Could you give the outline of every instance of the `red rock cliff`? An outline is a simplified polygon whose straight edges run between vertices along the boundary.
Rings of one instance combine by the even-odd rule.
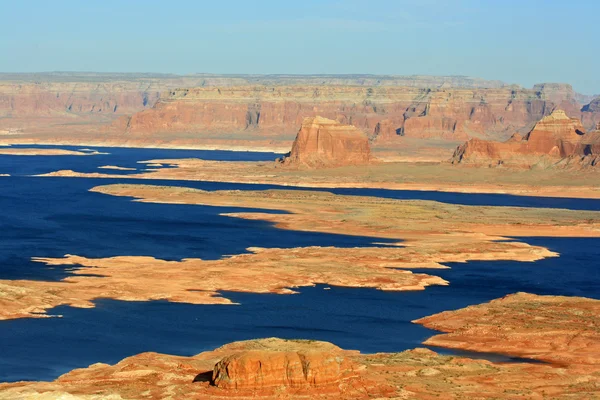
[[[577,158],[581,159],[591,156],[597,157],[600,153],[600,135],[595,131],[586,134],[581,122],[576,118],[569,118],[563,110],[556,110],[552,114],[541,119],[523,139],[520,135],[514,135],[510,140],[503,142],[487,141],[473,138],[457,148],[452,158],[452,163],[463,163],[497,165],[508,164],[529,167],[543,160],[551,160],[555,162],[569,158]]]
[[[284,135],[290,135],[305,117],[321,116],[355,126],[379,141],[393,140],[400,136],[419,138],[440,138],[450,140],[464,140],[470,137],[506,138],[508,134],[517,131],[526,133],[534,123],[560,105],[573,117],[581,117],[582,110],[569,87],[540,86],[535,89],[505,88],[474,89],[458,88],[428,88],[393,86],[347,86],[276,85],[272,86],[248,86],[208,87],[174,90],[162,95],[154,108],[137,113],[121,124],[129,133],[193,132],[199,134],[214,132],[226,133],[239,132]]]
[[[296,166],[306,166],[312,168],[365,164],[369,162],[371,158],[369,140],[363,132],[351,125],[343,125],[336,121],[316,116],[312,118],[306,118],[303,122],[292,147],[290,154],[284,160],[284,164]]]
[[[342,379],[352,374],[352,365],[340,354],[321,351],[268,351],[252,350],[237,353],[226,357],[215,365],[212,381],[213,385],[223,389],[246,389],[261,390],[277,388],[318,388],[322,391],[338,391]]]

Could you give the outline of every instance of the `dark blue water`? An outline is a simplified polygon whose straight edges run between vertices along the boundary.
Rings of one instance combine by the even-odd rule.
[[[106,154],[87,156],[14,156],[4,155],[0,156],[0,174],[6,174],[24,176],[41,174],[64,169],[68,169],[80,172],[101,172],[126,176],[133,173],[137,173],[149,167],[138,162],[156,159],[198,158],[208,160],[235,161],[272,161],[283,154],[263,152],[244,152],[158,149],[116,148],[93,147],[92,149]],[[600,211],[600,201],[593,199],[560,198],[519,196],[503,194],[473,194],[431,191],[372,189],[358,188],[338,189],[317,188],[309,190],[327,191],[338,194],[366,196],[408,200],[429,200],[452,204],[483,206],[498,206],[556,208]],[[216,190],[232,188],[232,184],[222,183],[215,183],[209,186],[206,182],[146,180],[143,183],[185,186],[207,190]],[[240,184],[234,187],[243,190],[261,190],[270,189],[307,190],[303,188],[273,185]],[[55,148],[77,150],[83,147],[75,146],[14,145],[18,148]],[[130,168],[136,168],[139,170],[132,171],[97,169],[104,165],[113,165]],[[97,184],[101,184],[105,181],[99,180]],[[140,182],[135,179],[130,182]]]
[[[116,148],[72,146],[20,145],[14,145],[10,148],[40,148],[73,150],[92,149],[105,154],[82,156],[22,156],[0,155],[0,174],[21,175],[21,176],[42,174],[62,169],[73,170],[79,172],[100,172],[125,175],[138,172],[149,167],[139,162],[157,159],[199,158],[206,160],[233,161],[271,161],[281,156],[280,154],[265,152],[244,152],[222,151],[187,150],[124,148]],[[139,171],[133,171],[98,169],[99,166],[111,165],[128,168],[135,168]]]
[[[523,238],[527,243],[545,246],[560,253],[562,257],[527,263],[494,261],[451,265],[453,269],[428,271],[451,281],[450,286],[429,288],[421,292],[385,292],[369,289],[328,288],[322,286],[303,288],[295,295],[223,293],[241,306],[208,306],[155,302],[126,302],[102,299],[93,310],[59,307],[50,312],[63,318],[0,321],[0,381],[52,379],[68,370],[98,362],[114,363],[127,356],[145,351],[190,355],[236,340],[264,337],[304,338],[330,341],[338,345],[367,352],[398,351],[417,346],[434,332],[409,322],[415,319],[438,312],[480,303],[518,291],[546,294],[574,295],[600,298],[600,240],[569,238]],[[232,208],[140,203],[128,199],[87,192],[95,185],[125,181],[60,178],[19,177],[0,178],[0,279],[59,279],[69,273],[62,268],[52,269],[30,261],[33,256],[59,257],[67,253],[91,257],[122,255],[149,255],[165,259],[198,258],[211,259],[243,252],[249,246],[290,247],[317,245],[345,247],[366,246],[382,239],[279,230],[268,223],[224,217],[218,213],[236,211]],[[127,148],[129,161],[106,160],[97,164],[131,165],[140,159],[177,157],[168,149],[151,156]],[[267,186],[166,181],[161,183],[198,187],[207,190],[241,188],[255,189]],[[448,202],[478,202],[479,196],[429,192],[427,196],[439,196]],[[49,157],[20,157],[29,160],[29,170],[43,170]],[[380,193],[387,197],[409,195],[404,192],[356,190],[339,190],[351,194]],[[98,156],[62,157],[52,169],[65,169],[72,158],[91,160]],[[518,200],[531,205],[548,200],[522,197]],[[494,194],[487,201],[502,204],[503,197]],[[589,209],[599,209],[596,202],[585,205]],[[205,155],[190,151],[188,157],[200,157]],[[220,152],[211,152],[210,157],[218,160]],[[0,156],[0,167],[7,162]]]
[[[375,238],[308,232],[300,232],[278,229],[268,222],[247,220],[228,217],[219,214],[255,209],[188,205],[173,205],[133,202],[128,198],[111,196],[87,191],[93,186],[104,183],[114,183],[119,181],[69,178],[2,177],[0,183],[0,279],[62,279],[67,272],[63,269],[40,268],[40,264],[29,261],[31,257],[61,257],[68,253],[92,258],[125,255],[152,256],[162,259],[175,260],[186,258],[217,259],[227,255],[244,253],[248,247],[275,247],[282,248],[312,246],[360,247],[369,246],[374,242],[391,241]],[[274,212],[269,210],[257,210],[263,212]]]
[[[600,243],[599,239],[527,238],[526,242],[547,246],[562,253],[562,257],[543,260],[535,263],[501,262],[474,262],[451,265],[453,269],[434,271],[451,282],[450,286],[431,287],[421,292],[384,292],[371,289],[355,289],[335,287],[325,290],[323,285],[301,289],[298,295],[250,294],[227,292],[223,294],[242,305],[232,306],[175,304],[162,301],[146,302],[126,302],[111,300],[99,300],[95,309],[56,308],[51,313],[64,315],[55,319],[29,319],[0,322],[0,380],[37,379],[50,379],[71,369],[100,361],[114,363],[126,356],[146,351],[155,351],[173,354],[192,355],[232,341],[265,337],[300,338],[330,341],[340,346],[365,352],[398,351],[416,347],[435,332],[409,322],[415,319],[442,311],[482,303],[520,290],[538,294],[573,295],[600,298]]]

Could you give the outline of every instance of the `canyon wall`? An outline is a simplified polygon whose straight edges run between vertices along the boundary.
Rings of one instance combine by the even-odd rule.
[[[516,133],[526,134],[538,120],[559,108],[565,110],[568,116],[579,119],[588,131],[600,121],[600,100],[578,94],[567,84],[544,83],[529,90],[500,82],[464,77],[341,75],[223,75],[205,74],[185,75],[68,73],[47,73],[43,74],[0,74],[0,134],[4,142],[75,143],[146,144],[171,142],[193,146],[197,141],[273,141],[290,143],[305,117],[320,116],[359,128],[380,148],[396,144],[407,145],[400,137],[438,141],[446,149],[470,138],[504,140]]]
[[[248,86],[206,87],[171,90],[163,95],[153,108],[139,112],[118,122],[117,128],[130,133],[210,132],[259,134],[292,136],[305,117],[320,116],[357,127],[378,141],[389,141],[401,136],[425,139],[465,140],[472,137],[504,139],[516,132],[526,133],[540,119],[558,108],[564,109],[570,116],[580,119],[591,127],[600,113],[593,111],[582,111],[582,105],[577,102],[575,93],[569,85],[543,84],[529,90],[511,87],[478,89],[454,88],[425,88],[398,86],[340,86],[330,85]]]
[[[28,116],[70,116],[93,114],[120,115],[131,114],[144,109],[152,107],[162,93],[178,87],[221,87],[259,85],[312,85],[392,86],[427,87],[439,87],[447,85],[466,87],[503,87],[503,82],[466,77],[344,75],[318,75],[314,76],[278,75],[232,75],[198,74],[181,76],[166,74],[139,74],[59,73],[0,73],[0,118]]]

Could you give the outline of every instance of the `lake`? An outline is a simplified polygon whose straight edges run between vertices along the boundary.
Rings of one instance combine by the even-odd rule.
[[[236,340],[275,336],[330,341],[342,347],[366,352],[399,351],[416,347],[434,332],[409,321],[442,311],[480,303],[519,291],[541,294],[570,295],[600,298],[600,240],[583,238],[518,238],[530,244],[544,246],[560,253],[561,257],[530,263],[497,261],[450,264],[451,269],[428,271],[450,281],[450,286],[431,287],[421,292],[384,292],[371,289],[354,289],[319,285],[300,289],[298,295],[227,293],[227,297],[241,304],[236,306],[175,304],[164,301],[130,302],[100,299],[92,310],[58,306],[50,312],[63,318],[0,321],[0,381],[33,380],[50,380],[72,369],[98,362],[114,363],[125,357],[145,351],[190,355]],[[94,156],[0,156],[0,172],[14,175],[0,178],[0,279],[59,280],[69,275],[68,269],[52,268],[31,261],[31,257],[60,257],[68,253],[92,258],[122,255],[143,255],[172,260],[187,258],[217,259],[227,255],[243,253],[250,246],[287,248],[309,246],[363,247],[386,241],[376,238],[281,230],[266,222],[229,218],[219,213],[243,210],[227,207],[141,203],[88,191],[91,187],[103,184],[126,182],[193,187],[208,190],[230,189],[251,190],[274,188],[278,186],[179,181],[139,181],[126,178],[127,170],[119,179],[45,178],[27,176],[60,169],[93,172],[101,165],[139,167],[138,161],[156,158],[201,158],[215,160],[274,160],[278,154],[180,150],[99,148],[111,154]],[[331,189],[334,193],[404,199],[425,199],[457,204],[566,208],[584,210],[600,210],[600,200],[542,198],[518,196],[365,189]]]

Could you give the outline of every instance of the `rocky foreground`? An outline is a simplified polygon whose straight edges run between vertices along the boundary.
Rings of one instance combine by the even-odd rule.
[[[514,354],[514,349],[529,345],[549,357],[542,357],[551,364],[521,362],[497,363],[463,357],[443,356],[427,349],[417,349],[396,353],[361,354],[355,351],[344,350],[325,342],[299,340],[265,339],[234,343],[191,357],[146,353],[127,358],[114,365],[96,364],[67,373],[53,382],[24,382],[0,385],[0,399],[184,399],[264,398],[269,399],[589,399],[600,398],[600,366],[597,362],[600,300],[541,296],[519,293],[478,306],[435,315],[418,322],[429,326],[438,324],[454,331],[452,343],[454,348],[469,348],[469,343],[483,341],[478,337],[484,337],[488,347],[499,353]],[[552,349],[557,329],[561,356],[557,364]],[[519,315],[530,315],[526,324]]]

